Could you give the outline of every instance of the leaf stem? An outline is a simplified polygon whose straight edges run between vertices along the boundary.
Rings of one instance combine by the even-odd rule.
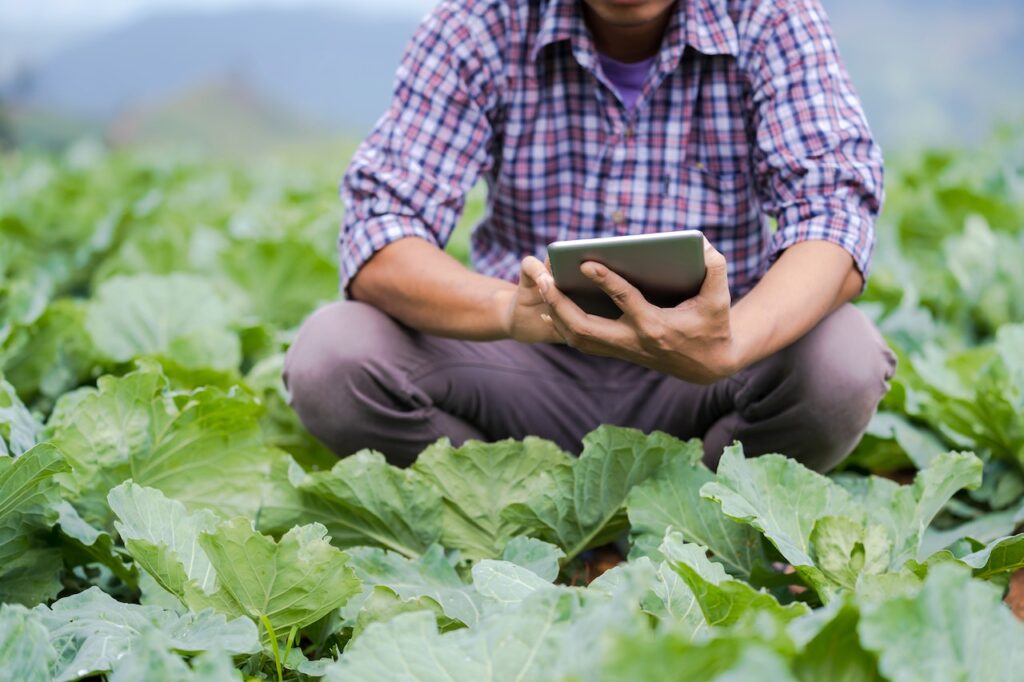
[[[278,682],[283,682],[283,674],[282,663],[276,634],[266,614],[260,614],[260,620],[270,637],[270,641],[276,668]]]

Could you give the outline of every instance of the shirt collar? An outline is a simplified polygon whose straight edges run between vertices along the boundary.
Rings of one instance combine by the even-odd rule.
[[[736,55],[738,51],[738,37],[736,28],[726,10],[723,0],[679,0],[667,27],[661,50],[661,61],[678,62],[687,45],[707,55]],[[588,36],[580,6],[581,0],[549,0],[542,12],[540,27],[531,54],[531,60],[536,60],[544,47],[565,40]]]

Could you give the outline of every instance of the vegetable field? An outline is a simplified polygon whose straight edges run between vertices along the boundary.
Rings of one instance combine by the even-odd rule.
[[[1024,563],[1024,372],[1024,135],[1006,129],[970,153],[936,151],[891,163],[873,279],[860,305],[876,320],[900,358],[898,373],[867,435],[843,470],[824,478],[779,454],[747,459],[736,443],[713,473],[700,463],[700,443],[606,426],[589,433],[579,459],[542,440],[431,445],[407,471],[390,467],[379,453],[363,451],[338,460],[305,434],[290,410],[280,376],[283,354],[303,317],[336,294],[335,238],[341,209],[332,186],[344,168],[338,160],[243,167],[76,146],[59,158],[24,154],[0,159],[0,678],[16,680],[210,681],[235,680],[799,680],[1024,680],[1024,626],[1006,604],[1024,606],[1014,575]],[[628,560],[598,575],[593,549],[628,537]],[[465,255],[464,228],[452,250]]]

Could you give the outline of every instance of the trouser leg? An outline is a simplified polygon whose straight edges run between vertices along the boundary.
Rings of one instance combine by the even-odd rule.
[[[723,381],[710,386],[695,385],[617,360],[584,355],[563,346],[521,344],[513,341],[471,342],[434,337],[412,331],[369,305],[345,301],[321,309],[304,324],[286,360],[286,377],[295,410],[309,431],[341,456],[365,447],[381,450],[395,464],[409,464],[427,444],[445,435],[457,444],[471,438],[491,440],[535,435],[552,440],[567,450],[578,453],[582,436],[602,423],[665,431],[682,438],[701,437],[705,443],[705,461],[714,467],[725,445],[741,440],[748,456],[780,451],[821,472],[832,468],[855,447],[883,394],[896,360],[870,321],[852,305],[843,306],[793,345]]]
[[[637,403],[632,414],[622,416],[618,421],[647,430],[660,429],[681,437],[700,437],[704,439],[705,462],[715,467],[724,447],[735,441],[741,442],[748,457],[776,451],[794,458],[811,468],[822,472],[834,468],[859,442],[893,375],[896,359],[876,328],[859,309],[848,303],[821,321],[813,330],[791,345],[731,377],[710,386],[696,386],[667,376],[653,389],[646,403]]]
[[[308,430],[334,452],[343,456],[362,448],[378,449],[394,464],[410,464],[424,447],[443,435],[458,444],[468,439],[495,440],[535,435],[552,440],[568,451],[577,452],[581,436],[601,424],[608,396],[622,395],[631,382],[626,375],[647,371],[623,362],[583,355],[563,346],[522,344],[514,341],[472,342],[435,337],[410,330],[370,305],[346,300],[320,309],[304,323],[286,358],[285,377],[293,407]]]
[[[284,375],[293,408],[308,431],[338,455],[344,456],[365,448],[381,450],[395,463],[409,464],[424,445],[444,435],[458,442],[483,436],[473,425],[434,407],[420,389],[409,381],[406,369],[417,362],[417,350],[408,330],[383,313],[368,305],[347,301],[329,305],[315,312],[302,326],[286,357]]]

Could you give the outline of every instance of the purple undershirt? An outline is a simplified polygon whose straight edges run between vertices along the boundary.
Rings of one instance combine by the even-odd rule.
[[[633,109],[640,95],[647,76],[656,57],[649,58],[636,63],[624,63],[611,58],[603,54],[598,54],[603,73],[613,85],[621,100],[629,110]]]

